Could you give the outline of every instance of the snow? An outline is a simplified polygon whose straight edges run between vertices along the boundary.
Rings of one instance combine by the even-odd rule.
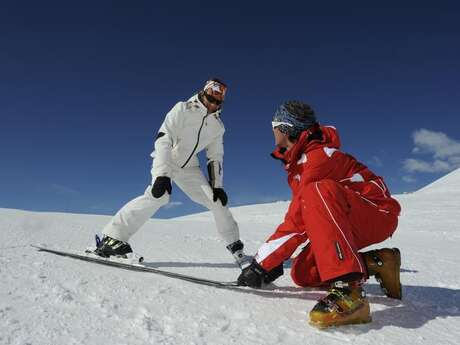
[[[133,272],[83,262],[36,251],[29,244],[46,244],[61,249],[82,249],[93,244],[93,237],[110,218],[103,216],[29,212],[0,208],[0,344],[187,344],[386,344],[460,344],[460,273],[458,256],[460,237],[460,169],[415,193],[397,196],[403,207],[399,228],[392,238],[376,247],[399,247],[402,253],[402,279],[404,297],[402,301],[388,299],[381,292],[375,280],[371,279],[366,287],[371,305],[373,322],[365,325],[349,326],[321,331],[307,325],[308,312],[325,291],[295,288],[288,274],[276,281],[277,289],[264,291],[245,289],[241,291],[221,290],[152,274]],[[239,273],[218,237],[210,213],[203,213],[169,220],[151,220],[132,239],[133,248],[158,268],[218,280],[235,280]],[[282,219],[288,202],[273,203],[232,208],[248,252],[254,252]]]

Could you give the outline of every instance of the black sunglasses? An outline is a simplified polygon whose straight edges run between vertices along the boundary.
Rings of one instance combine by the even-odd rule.
[[[223,102],[223,100],[220,100],[216,98],[211,95],[210,95],[205,92],[204,95],[207,101],[213,104],[217,105],[221,105]]]

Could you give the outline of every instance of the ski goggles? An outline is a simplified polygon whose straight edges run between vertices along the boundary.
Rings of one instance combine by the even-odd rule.
[[[225,96],[227,88],[227,87],[217,81],[211,80],[207,82],[203,89],[205,92],[207,89],[211,89],[213,93],[219,93]]]
[[[204,96],[208,102],[219,106],[220,105],[225,101],[216,98],[209,94],[205,92],[204,91]]]
[[[293,124],[281,121],[272,121],[272,128],[274,129],[280,126],[285,125],[289,127],[294,127],[294,125]]]

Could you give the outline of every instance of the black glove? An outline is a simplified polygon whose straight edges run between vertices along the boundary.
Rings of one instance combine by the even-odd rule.
[[[166,176],[160,176],[156,178],[152,188],[152,193],[153,197],[158,198],[162,197],[166,191],[170,194],[171,194],[172,189],[171,182],[170,178]]]
[[[256,261],[253,261],[250,266],[246,267],[239,276],[237,281],[238,285],[243,286],[247,286],[255,288],[259,288],[263,285],[261,283],[268,284],[272,282],[284,274],[283,263],[282,263],[270,271],[268,272],[261,267]]]
[[[237,280],[238,285],[243,286],[248,286],[254,288],[260,288],[265,277],[267,273],[255,260],[248,267],[244,268]]]
[[[271,270],[272,271],[267,272],[266,276],[264,278],[264,283],[267,284],[271,283],[284,274],[283,262],[281,264]]]
[[[228,201],[228,197],[226,193],[223,188],[213,188],[213,201],[215,202],[219,199],[224,207],[225,206],[226,206]]]

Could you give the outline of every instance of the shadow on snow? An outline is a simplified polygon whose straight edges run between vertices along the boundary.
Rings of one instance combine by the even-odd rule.
[[[455,317],[460,317],[460,290],[440,287],[423,286],[403,285],[403,301],[388,298],[382,294],[380,286],[376,284],[366,284],[365,288],[370,302],[373,322],[369,324],[361,325],[347,326],[325,330],[325,332],[337,332],[353,334],[361,334],[388,326],[392,326],[409,329],[418,329],[428,322],[438,318]],[[237,288],[231,290],[240,293],[251,294],[265,298],[294,299],[315,301],[324,296],[326,291],[320,289],[308,289],[291,286],[279,287],[272,284],[263,289]],[[170,262],[153,262],[144,264],[153,268],[178,267],[237,268],[234,263],[210,263]],[[372,305],[385,306],[380,310],[372,311]],[[402,272],[411,273],[418,273],[414,270],[401,269]],[[290,262],[286,262],[285,268],[290,268]]]
[[[371,311],[373,322],[368,324],[362,325],[346,326],[338,328],[325,329],[325,332],[333,332],[355,334],[357,335],[367,333],[368,331],[381,329],[388,326],[391,326],[408,329],[416,329],[421,327],[428,322],[439,318],[456,317],[460,317],[460,289],[453,289],[441,287],[419,286],[407,285],[403,286],[403,300],[390,299],[383,295],[379,285],[375,284],[366,284],[365,287],[371,306]],[[316,289],[307,289],[292,287],[277,287],[272,290],[255,290],[257,295],[264,297],[279,298],[292,298],[315,301],[319,298],[325,296],[326,292]],[[379,310],[372,311],[373,307],[378,305],[383,306],[383,309]]]

